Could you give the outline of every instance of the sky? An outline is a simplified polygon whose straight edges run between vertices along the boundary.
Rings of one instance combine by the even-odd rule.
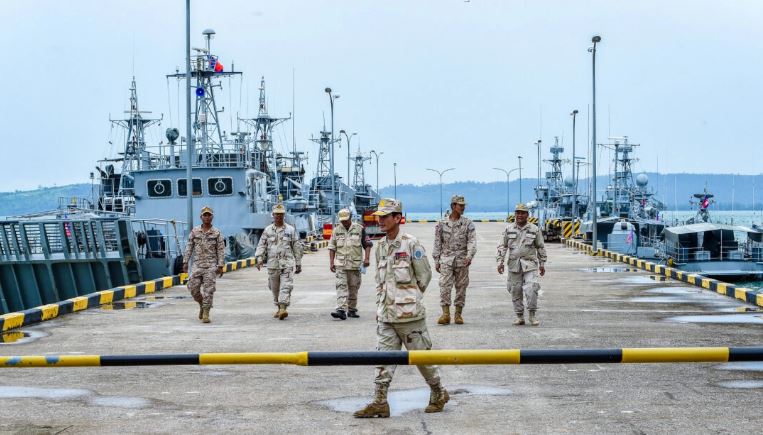
[[[456,168],[445,175],[443,181],[498,181],[506,176],[491,168],[515,169],[522,154],[525,176],[537,172],[537,139],[542,139],[544,157],[557,135],[569,160],[572,146],[572,110],[577,108],[577,154],[585,157],[591,99],[591,37],[597,33],[603,38],[597,49],[597,142],[624,135],[639,146],[636,171],[759,174],[762,154],[759,127],[762,117],[763,5],[760,1],[642,0],[635,2],[592,1],[428,0],[236,0],[191,1],[191,46],[202,46],[201,31],[210,27],[217,32],[211,46],[226,67],[245,72],[241,81],[222,82],[222,123],[230,125],[236,114],[254,117],[260,76],[266,78],[270,115],[289,116],[294,95],[294,131],[298,148],[309,151],[311,172],[317,164],[317,146],[309,141],[330,118],[327,85],[340,95],[335,107],[335,128],[354,132],[352,150],[381,152],[379,175],[381,186],[393,184],[393,163],[397,163],[397,183],[437,183],[437,175],[425,169]],[[131,77],[136,76],[141,108],[164,120],[146,138],[158,144],[168,126],[184,130],[184,97],[178,101],[178,82],[164,77],[184,67],[184,0],[103,1],[0,0],[0,38],[7,49],[0,78],[4,86],[0,115],[0,191],[87,182],[97,160],[117,153],[123,136],[108,122],[127,109]],[[292,125],[287,123],[276,134],[277,149],[291,149]],[[346,175],[346,148],[337,148],[336,171]],[[599,158],[598,172],[608,172],[606,151]],[[369,182],[375,182],[375,163],[365,171]]]

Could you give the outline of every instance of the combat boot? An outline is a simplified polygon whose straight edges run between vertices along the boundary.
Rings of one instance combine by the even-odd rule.
[[[384,418],[388,418],[390,415],[389,405],[387,401],[387,394],[388,386],[376,384],[374,400],[362,409],[355,412],[353,416],[357,418],[372,418],[377,417]]]
[[[357,314],[357,310],[355,309],[349,309],[347,315],[347,317],[353,318],[357,318],[361,317]]]
[[[202,309],[202,322],[205,323],[210,323],[210,317],[209,319],[210,309],[212,307],[207,306],[203,306]]]
[[[449,401],[449,395],[446,389],[438,382],[438,385],[431,386],[431,390],[429,403],[425,410],[426,414],[427,413],[441,412],[444,408],[445,404]]]
[[[455,312],[454,323],[457,324],[463,324],[464,322],[462,316],[462,311],[463,307],[461,306],[456,306],[455,308]]]
[[[330,313],[333,318],[342,320],[346,320],[347,316],[344,310],[340,309],[338,309],[333,312]]]
[[[277,311],[273,314],[273,318],[278,318],[280,311],[280,306]]]
[[[517,314],[517,318],[514,320],[513,325],[517,326],[524,325],[525,323],[524,315],[522,314]]]
[[[450,307],[447,305],[443,306],[442,305],[442,309],[443,313],[438,320],[438,324],[442,325],[446,325],[450,323]]]
[[[536,312],[534,311],[529,311],[529,324],[532,326],[539,326],[540,322],[537,318],[536,316]]]
[[[198,317],[200,321],[201,320],[203,319],[203,307],[201,303],[199,303],[200,308]]]
[[[277,319],[282,320],[288,317],[288,313],[286,309],[286,304],[280,304],[279,302],[279,309],[277,313]]]

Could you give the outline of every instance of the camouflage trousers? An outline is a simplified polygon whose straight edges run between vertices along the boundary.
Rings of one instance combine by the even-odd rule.
[[[431,350],[432,344],[424,318],[416,321],[401,323],[395,323],[377,322],[377,351],[399,351],[403,344],[407,350]],[[392,365],[376,366],[375,383],[380,385],[389,386],[393,378],[397,365]],[[416,367],[430,386],[438,385],[440,381],[438,366],[430,365],[420,365]]]
[[[537,305],[538,293],[540,289],[539,276],[538,270],[531,270],[531,271],[512,273],[514,272],[508,272],[508,289],[512,297],[515,314],[523,314],[525,307],[523,303],[523,295],[526,300],[527,311],[537,311]]]
[[[284,268],[282,269],[268,269],[268,273],[269,277],[268,284],[273,296],[274,304],[276,305],[281,304],[290,305],[290,298],[293,287],[293,279],[294,273],[292,268]]]
[[[357,308],[357,297],[359,288],[361,284],[361,275],[360,270],[354,269],[345,270],[337,269],[336,276],[337,308],[346,311],[351,310],[355,311]]]
[[[440,289],[440,306],[450,306],[452,289],[455,285],[456,293],[453,305],[463,307],[465,304],[466,292],[469,282],[469,266],[455,267],[451,265],[441,264],[440,269],[439,285]]]
[[[198,267],[194,267],[188,281],[187,285],[194,300],[204,306],[212,307],[213,301],[213,295],[216,289],[216,283],[217,267],[210,267],[206,268]]]

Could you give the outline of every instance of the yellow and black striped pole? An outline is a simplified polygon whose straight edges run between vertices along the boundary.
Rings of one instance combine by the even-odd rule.
[[[268,365],[283,364],[305,366],[391,365],[492,365],[547,364],[636,363],[685,363],[763,361],[763,347],[681,347],[677,348],[622,348],[600,349],[550,349],[528,350],[513,349],[473,350],[389,351],[271,353],[211,353],[189,354],[123,355],[0,356],[0,368],[51,367],[180,365]]]

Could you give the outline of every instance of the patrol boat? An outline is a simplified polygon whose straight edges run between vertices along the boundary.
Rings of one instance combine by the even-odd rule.
[[[599,241],[606,249],[643,258],[655,258],[657,254],[657,244],[663,231],[667,225],[661,218],[660,213],[666,206],[656,198],[654,192],[648,187],[649,177],[643,173],[634,177],[631,166],[635,160],[632,156],[635,144],[630,143],[628,136],[610,138],[612,143],[602,145],[614,151],[614,172],[610,183],[606,189],[604,201],[599,202],[595,197],[589,203],[586,213],[590,220],[591,213],[597,213],[597,232]],[[581,225],[586,240],[590,241],[592,237],[592,221],[588,220]]]
[[[323,229],[323,237],[328,239],[331,235],[336,213],[342,209],[349,209],[353,215],[357,216],[355,205],[356,190],[344,182],[337,173],[331,174],[332,160],[331,148],[332,144],[331,131],[327,130],[324,122],[323,129],[319,132],[319,136],[310,139],[319,145],[318,159],[316,173],[309,186],[309,199],[316,213],[316,218],[319,224]],[[339,141],[335,138],[333,144]]]
[[[354,204],[360,220],[369,237],[381,237],[384,233],[380,230],[376,216],[373,215],[381,198],[378,192],[373,189],[371,185],[365,182],[365,174],[364,167],[366,161],[370,161],[371,157],[362,155],[359,148],[356,155],[353,159],[354,163],[354,174],[353,187],[355,191]]]
[[[268,114],[264,77],[260,83],[258,114],[253,118],[237,118],[237,130],[228,134],[222,130],[219,117],[225,108],[219,109],[215,99],[215,89],[221,89],[221,79],[242,76],[240,71],[226,71],[219,59],[211,50],[211,40],[215,32],[208,28],[203,33],[206,48],[194,48],[191,74],[196,96],[192,125],[193,131],[194,155],[189,163],[183,140],[178,145],[179,131],[175,128],[166,129],[167,143],[149,147],[144,140],[144,130],[161,120],[145,119],[138,108],[136,88],[132,86],[130,117],[118,123],[128,131],[124,152],[117,161],[122,161],[122,172],[116,172],[112,164],[98,169],[101,174],[99,209],[126,213],[141,219],[156,218],[179,221],[184,217],[189,189],[199,209],[203,204],[215,210],[215,224],[227,239],[226,257],[230,259],[253,256],[260,234],[271,221],[271,207],[282,200],[287,208],[286,221],[295,227],[303,240],[315,232],[315,214],[307,205],[307,190],[304,186],[301,154],[294,151],[291,156],[278,155],[273,148],[273,128],[290,118],[275,118]],[[193,180],[191,188],[187,186],[186,169],[189,164],[193,166]],[[166,77],[184,80],[185,74],[175,73]]]
[[[560,240],[561,237],[569,238],[579,231],[580,221],[586,210],[587,197],[577,193],[577,180],[570,177],[563,179],[562,165],[563,161],[561,155],[565,150],[559,143],[558,137],[555,137],[555,144],[550,148],[551,159],[546,161],[551,165],[551,171],[545,173],[545,184],[539,184],[535,189],[536,197],[534,207],[538,221],[538,225],[542,230],[546,241]]]
[[[714,202],[712,194],[705,187],[704,192],[694,194],[692,204],[697,206],[697,214],[683,224],[665,228],[658,253],[658,257],[670,265],[686,272],[699,274],[728,281],[747,279],[760,279],[763,275],[763,231],[758,228],[712,222],[709,210],[710,205]]]

